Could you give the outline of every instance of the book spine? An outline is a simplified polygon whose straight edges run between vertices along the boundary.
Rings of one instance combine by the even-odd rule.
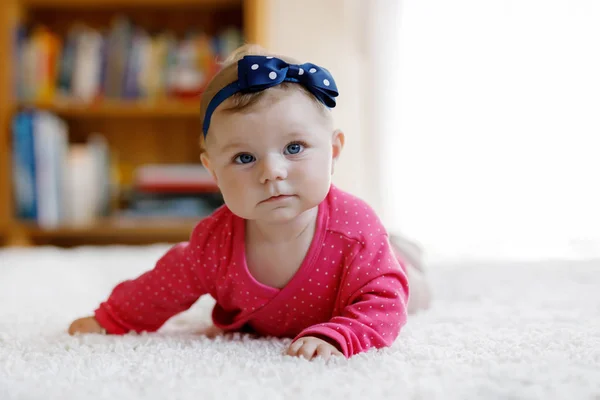
[[[32,115],[27,112],[21,112],[14,117],[12,129],[13,137],[13,182],[15,190],[15,199],[16,213],[19,218],[33,220],[37,219],[37,199],[34,142],[32,123]]]

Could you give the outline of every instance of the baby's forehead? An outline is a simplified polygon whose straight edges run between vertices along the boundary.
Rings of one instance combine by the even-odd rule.
[[[321,104],[309,94],[304,93],[300,90],[272,88],[258,93],[243,94],[239,96],[233,96],[222,103],[214,113],[217,124],[231,122],[238,125],[241,121],[248,123],[278,122],[284,124],[327,123],[331,111],[323,109]],[[292,86],[300,86],[295,84]]]
[[[278,121],[272,121],[261,120],[257,118],[250,123],[243,123],[238,119],[229,121],[232,123],[221,125],[216,125],[214,130],[211,130],[210,140],[220,147],[233,143],[244,143],[248,144],[268,142],[277,142],[288,140],[308,140],[321,137],[328,131],[327,127],[321,122],[308,119],[300,120],[286,120],[285,118]]]
[[[253,119],[251,123],[240,114],[236,113],[234,118],[213,125],[207,138],[207,145],[218,152],[235,144],[250,146],[280,146],[289,141],[304,141],[316,144],[327,139],[332,131],[328,125],[318,118],[290,119],[283,117],[267,121],[259,117]]]
[[[276,103],[290,101],[301,103],[313,103],[320,104],[317,99],[312,96],[303,86],[293,83],[284,83],[258,92],[244,93],[238,93],[224,100],[218,108],[217,106],[217,111],[228,111],[232,112],[249,110],[247,111],[253,111],[253,109],[271,106]]]

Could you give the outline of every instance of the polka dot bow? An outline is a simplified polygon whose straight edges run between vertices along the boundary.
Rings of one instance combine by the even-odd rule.
[[[336,104],[335,97],[339,95],[334,79],[328,70],[311,63],[297,64],[289,64],[282,60],[274,57],[253,55],[243,57],[238,63],[238,80],[224,87],[211,100],[207,108],[203,126],[203,133],[206,138],[210,124],[210,117],[219,104],[234,94],[240,92],[248,93],[261,91],[280,84],[285,81],[302,84],[320,101],[328,107],[333,108]]]

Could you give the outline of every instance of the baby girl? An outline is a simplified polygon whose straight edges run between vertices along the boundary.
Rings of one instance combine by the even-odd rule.
[[[409,309],[409,286],[411,290],[411,310],[427,307],[429,296],[421,274],[402,247],[392,244],[381,221],[366,203],[332,184],[331,178],[345,142],[344,132],[334,129],[330,109],[335,106],[338,93],[335,81],[327,69],[310,63],[300,64],[291,58],[268,55],[261,47],[246,45],[234,52],[202,94],[201,113],[203,132],[201,140],[201,162],[218,183],[225,205],[198,223],[187,242],[175,245],[159,259],[153,269],[134,279],[121,282],[91,316],[73,321],[68,333],[95,333],[124,334],[128,332],[156,331],[171,317],[191,307],[202,295],[210,294],[216,301],[212,314],[213,323],[219,331],[239,331],[268,336],[293,338],[286,354],[308,358],[342,355],[348,357],[367,350],[391,345],[406,322]]]

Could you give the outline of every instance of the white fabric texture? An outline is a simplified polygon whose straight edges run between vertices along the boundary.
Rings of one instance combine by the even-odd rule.
[[[445,263],[430,265],[428,271],[435,295],[433,308],[411,318],[392,348],[329,362],[313,362],[281,356],[289,340],[267,338],[257,339],[236,335],[211,340],[191,333],[207,323],[213,300],[204,297],[191,310],[172,319],[159,333],[118,337],[95,335],[70,337],[65,332],[73,318],[88,315],[119,281],[136,276],[150,268],[166,248],[163,244],[146,247],[84,247],[70,250],[50,248],[0,250],[0,399],[231,399],[445,399],[599,399],[600,392],[600,260],[560,262],[496,263]]]

